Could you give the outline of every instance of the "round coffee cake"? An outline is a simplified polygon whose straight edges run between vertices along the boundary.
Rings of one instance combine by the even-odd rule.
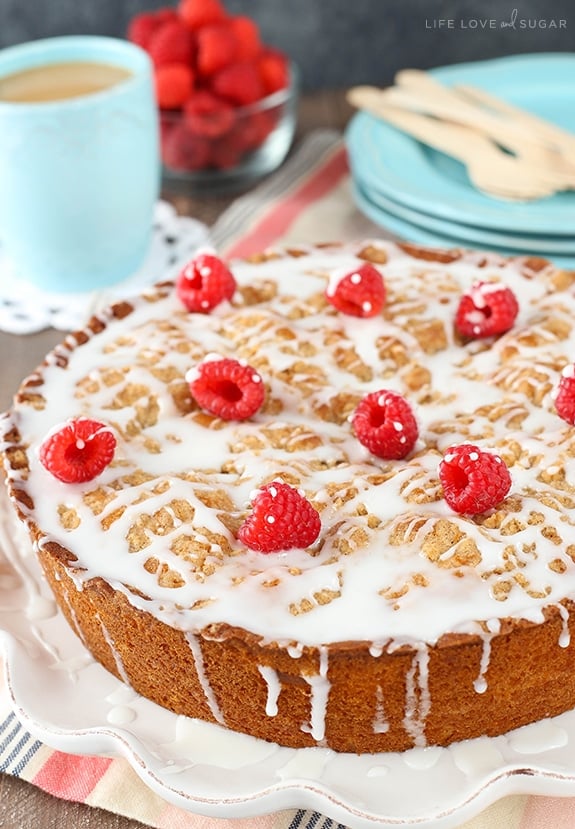
[[[210,308],[189,311],[174,284],[160,284],[139,298],[116,305],[63,342],[23,384],[3,422],[3,455],[9,492],[19,519],[25,522],[63,614],[97,660],[143,695],[173,711],[292,747],[323,746],[346,752],[393,751],[499,733],[574,707],[575,485],[575,432],[557,396],[575,355],[575,277],[544,261],[459,251],[435,251],[371,239],[360,243],[275,250],[229,266],[236,286]],[[116,441],[112,459],[91,480],[66,482],[55,476],[46,442],[69,421],[92,420]],[[192,391],[206,364],[225,359],[250,369],[253,382],[264,384],[259,407],[247,416],[226,418],[199,402]],[[300,512],[264,516],[277,550],[256,549],[260,535],[243,531],[264,491],[273,493],[286,484],[319,520],[313,541],[300,533]],[[390,392],[403,401],[417,424],[407,427],[398,415],[389,428],[411,439],[390,459],[389,436],[378,443],[382,418],[367,419],[367,437],[356,413],[369,395],[380,402]],[[494,305],[501,290],[511,292],[518,308]],[[493,486],[500,470],[505,487]],[[465,486],[466,502],[456,501]]]

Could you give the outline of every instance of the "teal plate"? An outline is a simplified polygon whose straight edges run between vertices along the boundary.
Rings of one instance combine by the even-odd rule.
[[[463,164],[450,157],[423,144],[381,120],[359,111],[351,120],[346,131],[346,142],[352,168],[369,188],[423,213],[462,224],[505,231],[543,235],[575,236],[575,192],[571,191],[524,203],[507,202],[486,196],[471,185]],[[435,78],[446,85],[466,84],[480,87],[575,134],[575,54],[543,54],[519,55],[482,62],[458,64],[429,70]]]
[[[474,249],[490,251],[507,256],[525,255],[530,256],[533,252],[509,246],[501,247],[483,242],[470,244],[455,236],[430,231],[398,217],[398,216],[384,210],[380,206],[375,204],[355,181],[352,185],[352,193],[356,204],[362,213],[375,223],[401,239],[426,246],[446,248],[466,248],[473,247]],[[569,269],[575,269],[575,256],[566,256],[551,254],[542,254],[543,258],[547,258],[560,268]]]
[[[494,230],[456,223],[448,220],[426,214],[401,204],[377,191],[370,188],[359,176],[355,175],[356,184],[362,191],[364,196],[372,202],[374,206],[381,208],[386,214],[390,213],[400,219],[432,232],[459,239],[462,244],[482,244],[501,248],[511,248],[522,251],[527,254],[545,256],[571,254],[575,255],[575,234],[570,236],[538,236],[530,234],[506,233]]]

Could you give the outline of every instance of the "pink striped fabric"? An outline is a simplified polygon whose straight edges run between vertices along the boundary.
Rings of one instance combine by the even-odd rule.
[[[147,788],[126,760],[72,755],[53,750],[33,738],[18,722],[2,689],[2,675],[0,671],[0,771],[18,776],[57,797],[82,802],[133,818],[158,829],[320,829],[336,829],[336,822],[314,812],[301,809],[248,819],[219,819],[196,815],[168,803]],[[300,151],[276,177],[248,196],[238,200],[214,227],[214,238],[225,255],[241,256],[250,254],[286,239],[296,224],[300,232],[317,235],[318,228],[326,227],[326,215],[329,221],[329,239],[339,238],[361,225],[350,198],[346,155],[339,136],[325,133],[312,136]],[[502,799],[466,823],[460,829],[569,829],[575,826],[575,798],[555,798],[514,795]]]
[[[79,802],[84,802],[97,784],[104,775],[113,761],[113,759],[87,756],[79,756],[53,751],[33,778],[31,782],[53,795],[61,798]]]
[[[226,251],[228,257],[245,257],[269,247],[282,238],[297,217],[336,186],[344,175],[348,175],[347,157],[344,147],[338,146],[309,177],[293,190],[278,200],[250,231]]]

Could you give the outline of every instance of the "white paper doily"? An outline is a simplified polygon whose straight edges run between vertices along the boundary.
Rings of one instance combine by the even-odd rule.
[[[92,292],[70,293],[58,293],[44,292],[27,281],[24,275],[17,272],[0,247],[0,330],[14,334],[28,334],[50,327],[64,331],[74,330],[83,325],[91,315],[117,298],[134,295],[155,282],[172,278],[183,265],[190,259],[199,247],[211,244],[208,228],[203,224],[191,218],[178,215],[172,206],[160,200],[155,207],[152,238],[146,259],[139,270],[120,283]]]

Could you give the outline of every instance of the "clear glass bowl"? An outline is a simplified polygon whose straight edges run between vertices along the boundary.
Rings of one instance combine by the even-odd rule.
[[[233,109],[233,122],[225,132],[212,138],[194,133],[184,112],[164,111],[160,112],[162,169],[164,183],[177,189],[216,193],[244,189],[281,166],[291,146],[296,128],[299,81],[297,68],[290,64],[290,85],[248,106]]]

